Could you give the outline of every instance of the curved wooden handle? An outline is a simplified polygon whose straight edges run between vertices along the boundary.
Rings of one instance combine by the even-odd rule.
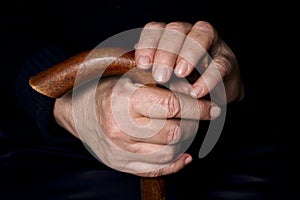
[[[92,51],[86,51],[78,54],[64,61],[53,66],[30,78],[29,83],[32,88],[38,92],[49,97],[54,98],[60,97],[69,91],[76,85],[73,84],[79,85],[95,78],[99,78],[99,76],[120,75],[130,72],[128,75],[134,80],[141,83],[156,86],[155,82],[152,78],[151,72],[146,72],[137,68],[135,68],[134,51],[127,52],[125,49],[117,48],[100,48]],[[165,181],[163,177],[147,178],[141,177],[141,193],[142,200],[165,200]]]
[[[33,89],[42,94],[52,98],[57,98],[69,91],[74,87],[79,85],[101,76],[118,75],[122,75],[128,72],[128,74],[134,81],[150,85],[156,85],[150,72],[135,68],[134,51],[130,51],[120,48],[98,48],[92,51],[85,51],[80,53],[53,66],[30,78],[29,83]]]

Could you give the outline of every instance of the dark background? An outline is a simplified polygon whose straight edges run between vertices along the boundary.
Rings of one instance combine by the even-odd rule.
[[[8,134],[3,134],[0,139],[0,148],[3,152],[12,151],[21,145],[39,142],[39,136],[35,133],[26,131],[29,125],[33,130],[34,124],[19,107],[15,99],[14,87],[19,68],[27,58],[44,47],[58,46],[71,55],[80,51],[93,48],[103,40],[117,33],[133,28],[143,27],[144,24],[150,21],[185,21],[193,23],[199,20],[205,20],[211,23],[218,31],[220,35],[231,48],[237,57],[245,87],[245,98],[242,102],[234,103],[228,106],[228,117],[222,134],[217,146],[211,154],[205,159],[210,160],[220,156],[223,149],[242,155],[242,160],[236,161],[235,157],[220,157],[227,162],[233,162],[232,166],[227,166],[233,171],[242,171],[246,169],[267,179],[272,183],[268,185],[268,190],[285,194],[289,194],[289,183],[290,165],[289,161],[291,136],[294,132],[289,130],[285,121],[289,116],[283,111],[287,109],[289,93],[285,92],[288,73],[285,67],[284,47],[286,31],[286,19],[280,14],[286,9],[282,4],[263,5],[254,1],[229,3],[228,1],[217,2],[207,1],[200,2],[190,1],[93,1],[26,1],[16,0],[7,2],[7,5],[0,7],[1,15],[0,24],[1,82],[1,100],[2,110],[1,131],[10,130]]]

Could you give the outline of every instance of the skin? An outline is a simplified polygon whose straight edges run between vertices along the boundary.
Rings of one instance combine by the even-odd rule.
[[[239,67],[235,55],[222,39],[219,36],[217,32],[210,23],[203,21],[197,21],[194,25],[182,22],[172,22],[167,24],[160,22],[151,22],[145,25],[140,38],[139,42],[136,47],[135,55],[137,64],[140,69],[147,69],[152,67],[153,75],[154,79],[160,83],[166,83],[170,78],[173,72],[177,77],[187,77],[195,67],[201,58],[206,52],[210,53],[214,63],[221,76],[218,74],[213,74],[208,70],[204,71],[199,79],[189,88],[184,89],[179,87],[180,91],[188,94],[196,98],[201,98],[208,94],[219,82],[223,81],[225,86],[227,98],[227,103],[242,99],[244,94],[243,87],[240,76]]]
[[[145,70],[152,70],[154,79],[159,83],[167,83],[173,74],[181,79],[170,84],[171,91],[156,87],[150,87],[133,83],[130,79],[117,77],[106,77],[96,84],[96,91],[91,87],[87,86],[77,96],[72,96],[72,93],[68,93],[56,100],[54,107],[54,116],[58,124],[87,144],[100,161],[114,169],[145,177],[154,177],[178,172],[193,160],[190,154],[184,153],[185,147],[183,141],[192,141],[196,133],[194,131],[197,127],[199,120],[213,120],[220,114],[221,110],[219,106],[203,97],[212,92],[220,82],[224,83],[226,94],[226,103],[243,99],[244,92],[235,55],[219,36],[213,26],[206,22],[200,21],[194,24],[182,22],[174,22],[167,24],[159,22],[153,22],[146,24],[136,45],[135,57],[138,68]],[[211,69],[211,65],[200,65],[203,74],[192,85],[179,81],[190,74],[206,51],[210,53],[218,73]],[[77,109],[80,115],[73,114]],[[95,104],[94,108],[86,107]],[[93,130],[86,135],[87,130]]]

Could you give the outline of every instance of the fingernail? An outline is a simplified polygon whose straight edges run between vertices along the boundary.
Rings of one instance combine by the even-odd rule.
[[[146,69],[150,68],[150,58],[149,56],[141,55],[143,56],[139,56],[138,59],[138,67],[142,69]]]
[[[178,63],[178,64],[175,69],[175,71],[174,71],[177,76],[182,77],[184,76],[188,68],[188,63],[186,61],[182,60]]]
[[[210,110],[210,116],[211,118],[215,118],[219,116],[221,112],[221,108],[215,104],[213,104]]]
[[[160,83],[164,83],[168,81],[169,77],[169,72],[168,67],[165,67],[160,65],[156,65],[154,68],[153,78],[158,82]]]
[[[189,156],[184,160],[184,164],[187,165],[192,161],[192,157],[190,156]]]
[[[198,85],[198,86],[193,88],[190,93],[191,96],[195,98],[198,98],[203,90],[202,86]]]

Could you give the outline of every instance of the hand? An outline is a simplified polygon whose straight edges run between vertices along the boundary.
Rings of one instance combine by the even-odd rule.
[[[196,98],[200,98],[205,96],[212,92],[218,84],[224,84],[226,98],[224,103],[228,103],[233,101],[242,99],[244,95],[243,85],[240,76],[239,68],[237,60],[234,54],[231,50],[219,36],[217,32],[212,25],[204,21],[199,21],[193,25],[183,22],[173,22],[168,24],[156,22],[152,22],[145,25],[140,36],[140,39],[136,46],[136,63],[140,69],[148,69],[152,67],[153,76],[156,81],[160,83],[165,83],[170,80],[173,73],[178,77],[187,77],[196,68],[201,74],[200,78],[190,86],[178,82],[170,86],[171,89],[188,94]],[[212,62],[207,62],[207,51],[211,57]],[[201,59],[204,61],[200,64]]]
[[[209,101],[197,99],[191,97],[180,93],[176,94],[171,91],[156,87],[150,87],[133,83],[130,79],[126,78],[119,79],[119,77],[107,77],[101,79],[99,84],[93,82],[60,98],[56,99],[54,110],[54,115],[57,121],[60,125],[68,130],[74,135],[82,140],[87,147],[100,161],[114,169],[142,176],[152,177],[174,173],[180,170],[192,160],[191,155],[184,153],[191,143],[197,131],[199,123],[199,119],[207,120],[216,118],[220,113],[220,108]]]

